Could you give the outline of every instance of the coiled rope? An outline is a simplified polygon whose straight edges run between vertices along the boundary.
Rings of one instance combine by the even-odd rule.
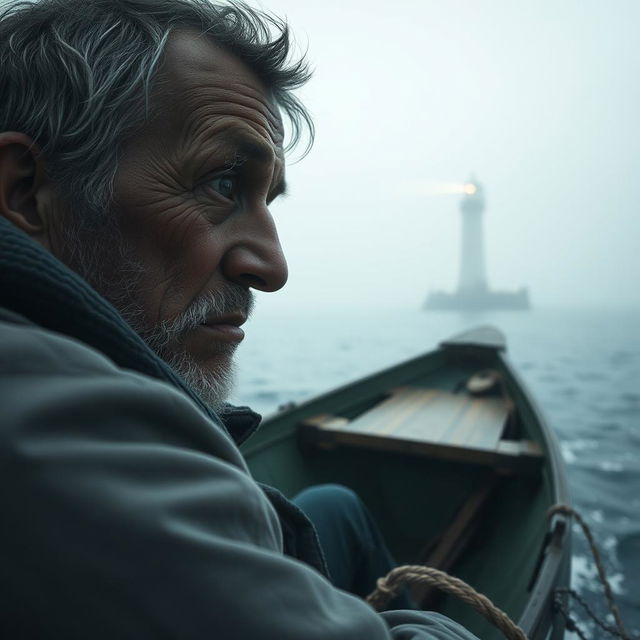
[[[386,576],[378,579],[376,590],[367,597],[367,602],[373,606],[378,611],[382,610],[389,600],[396,597],[404,584],[427,584],[438,588],[445,592],[458,597],[473,607],[487,619],[502,631],[508,640],[527,640],[526,636],[521,628],[516,625],[502,610],[497,607],[485,596],[479,593],[463,581],[444,572],[430,567],[418,565],[405,565],[394,569]]]
[[[463,581],[437,569],[420,565],[405,565],[394,569],[385,576],[378,579],[376,589],[365,600],[378,611],[383,610],[387,603],[398,595],[404,584],[418,584],[434,586],[447,593],[456,596],[474,608],[501,631],[507,640],[527,640],[524,631],[510,619],[508,615],[491,602],[487,597],[479,593]],[[612,589],[606,575],[600,554],[590,529],[578,512],[566,505],[555,505],[546,513],[549,519],[555,515],[563,515],[574,518],[581,527],[590,547],[597,569],[599,578],[603,586],[607,603],[616,623],[616,628],[612,628],[596,619],[600,627],[623,640],[634,640],[625,629],[617,606],[614,601]],[[568,627],[577,632],[581,639],[585,637],[576,627],[574,622],[562,608],[560,608]],[[556,607],[560,601],[563,593],[568,593],[568,590],[557,590],[554,594]]]

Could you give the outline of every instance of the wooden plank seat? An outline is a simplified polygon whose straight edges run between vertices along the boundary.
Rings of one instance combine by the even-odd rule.
[[[334,415],[324,414],[305,420],[301,426],[302,436],[305,441],[326,447],[348,445],[429,456],[444,459],[489,465],[499,470],[534,471],[540,467],[542,456],[538,443],[524,440],[517,441],[502,439],[509,412],[505,399],[498,396],[479,397],[461,393],[415,387],[400,387],[391,391],[388,397],[370,409],[352,419]]]

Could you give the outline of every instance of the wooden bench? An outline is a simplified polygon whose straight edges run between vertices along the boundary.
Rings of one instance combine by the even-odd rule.
[[[465,393],[456,394],[440,390],[415,387],[401,387],[391,391],[389,397],[353,419],[325,414],[305,420],[301,427],[304,440],[323,447],[347,445],[428,456],[441,459],[487,465],[501,471],[531,472],[540,469],[542,454],[538,444],[532,441],[502,439],[510,409],[501,396],[476,397]]]

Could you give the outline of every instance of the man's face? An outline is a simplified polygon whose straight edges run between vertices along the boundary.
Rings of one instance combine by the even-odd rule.
[[[268,206],[284,189],[284,165],[282,145],[282,125],[277,109],[258,79],[242,63],[204,38],[183,31],[172,36],[150,105],[153,118],[124,147],[114,186],[113,214],[122,244],[117,250],[124,257],[110,260],[118,275],[110,274],[108,290],[99,290],[100,275],[92,280],[95,287],[118,307],[130,323],[164,359],[174,366],[211,405],[221,401],[233,353],[244,334],[240,328],[251,309],[251,290],[276,291],[286,283],[287,267]]]

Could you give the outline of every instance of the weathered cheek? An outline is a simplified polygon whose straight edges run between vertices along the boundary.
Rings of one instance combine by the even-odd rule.
[[[186,231],[179,237],[174,237],[173,242],[168,244],[164,260],[164,288],[161,299],[160,310],[160,316],[166,318],[174,317],[181,312],[195,299],[209,288],[219,267],[223,252],[219,238],[212,229],[195,223],[186,227]]]
[[[148,256],[145,261],[152,271],[149,275],[147,290],[151,305],[154,309],[153,314],[156,320],[171,319],[181,312],[201,293],[205,290],[210,282],[220,260],[220,246],[211,232],[211,227],[198,218],[185,212],[174,210],[159,214],[159,219],[153,231],[148,234],[145,241],[145,252]]]
[[[191,287],[195,286],[199,289],[204,287],[218,268],[223,254],[223,248],[219,234],[209,228],[200,230],[192,236],[189,246],[184,257],[185,273]]]
[[[196,207],[181,207],[165,212],[159,230],[158,245],[163,247],[162,254],[166,273],[175,275],[178,279],[186,279],[185,287],[204,286],[217,267],[224,251],[224,239],[226,235],[226,223],[212,226]]]

